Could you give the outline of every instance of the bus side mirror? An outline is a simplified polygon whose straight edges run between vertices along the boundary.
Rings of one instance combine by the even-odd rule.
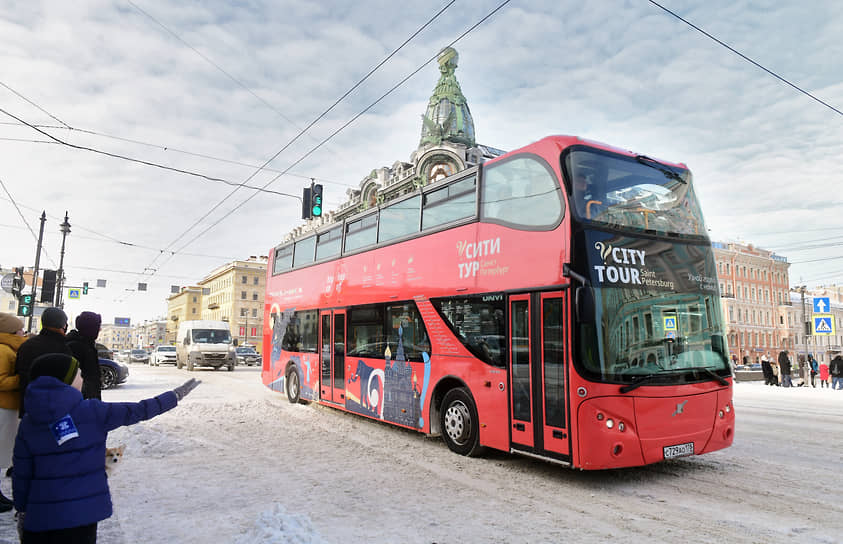
[[[590,323],[594,322],[595,316],[595,303],[593,289],[589,286],[581,286],[576,288],[575,295],[575,307],[577,320],[581,323]]]
[[[233,344],[235,347],[238,346],[238,339],[236,338],[233,339]]]
[[[190,344],[190,341],[189,336],[186,336],[184,339],[183,343],[185,346]]]

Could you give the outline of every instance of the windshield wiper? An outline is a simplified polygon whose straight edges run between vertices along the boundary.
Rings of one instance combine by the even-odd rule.
[[[642,155],[636,155],[636,161],[643,165],[653,168],[663,173],[667,177],[674,180],[687,185],[687,181],[682,178],[678,173],[665,167],[659,162],[649,157]]]
[[[710,369],[705,367],[693,367],[681,369],[684,371],[690,371],[703,372],[709,375],[712,379],[716,381],[721,385],[728,385],[729,382],[721,376],[714,372]]]
[[[620,390],[621,393],[627,393],[641,386],[655,378],[659,377],[661,375],[658,373],[653,373],[641,377],[637,379],[628,385],[621,387]]]

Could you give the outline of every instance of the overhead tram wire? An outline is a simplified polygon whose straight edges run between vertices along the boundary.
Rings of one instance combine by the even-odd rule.
[[[380,97],[331,134],[321,142],[285,169],[285,172],[300,163],[338,134],[396,90],[438,57],[438,53],[432,57],[404,78]],[[494,9],[445,47],[449,47],[454,45],[508,4],[512,0],[505,0]],[[258,194],[254,193],[201,232],[181,247],[180,250],[186,247],[224,220]],[[266,187],[278,179],[283,173],[273,178],[262,187]]]
[[[828,108],[843,117],[843,111],[829,104],[769,69],[735,49],[729,45],[665,7],[653,0],[649,0],[650,3],[661,9],[719,44],[772,76],[796,90]]]
[[[36,124],[34,122],[32,126],[43,129],[58,129],[81,133],[149,147],[163,151],[179,153],[195,157],[244,167],[257,168],[256,165],[200,153],[193,152],[169,146],[151,143],[133,139],[108,134],[97,131],[75,127],[67,127],[52,125]],[[329,184],[347,187],[354,187],[353,184],[330,180],[316,176],[288,172],[286,175],[308,180],[314,179],[324,184]],[[0,138],[0,141],[18,141],[26,143],[42,143],[54,145],[60,145],[54,141],[10,138]],[[5,122],[0,122],[0,125],[21,126],[21,123]],[[279,174],[279,170],[266,167],[264,170]]]
[[[86,151],[110,157],[174,172],[196,177],[210,181],[236,187],[245,187],[259,192],[263,192],[302,200],[300,196],[279,191],[269,190],[263,187],[249,186],[245,182],[239,183],[221,178],[214,177],[191,171],[168,166],[153,162],[109,152],[86,146],[82,146],[62,140],[38,128],[34,125],[9,112],[0,107],[0,112],[14,119],[36,131],[46,136],[57,143],[74,149]]]
[[[37,245],[39,236],[38,237],[24,215],[21,211],[20,208],[14,198],[9,191],[1,177],[0,179],[0,184],[20,216],[27,229],[28,229]],[[48,253],[42,246],[41,250],[50,261],[54,268],[56,266],[55,262]]]
[[[250,180],[287,149],[350,94],[370,77],[413,39],[432,23],[457,0],[451,0],[401,44],[381,61],[331,105],[313,120],[254,172],[246,181]],[[192,230],[221,206],[226,201],[236,193],[237,188],[224,197],[199,219],[192,224],[171,243],[167,247],[169,248],[183,238]],[[294,166],[304,159],[304,157],[287,168],[263,186],[265,188],[290,170]],[[325,144],[338,132],[336,132],[328,138],[319,143],[308,155]],[[231,211],[237,210],[257,193],[253,193]],[[182,247],[182,249],[204,234],[208,229],[201,232]],[[228,217],[232,212],[228,212],[221,219]],[[211,228],[220,222],[218,221],[212,224]]]
[[[5,88],[23,100],[35,107],[39,110],[66,127],[67,128],[71,128],[69,125],[28,98],[6,84],[0,81],[0,86]]]

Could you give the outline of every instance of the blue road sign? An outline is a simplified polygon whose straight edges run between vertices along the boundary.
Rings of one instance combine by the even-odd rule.
[[[68,299],[80,299],[81,294],[80,289],[69,289],[68,292]]]
[[[830,312],[830,304],[829,297],[813,297],[813,313],[820,314],[826,314]]]
[[[663,317],[664,331],[676,331],[677,329],[676,319],[675,315],[670,317]]]
[[[833,315],[825,314],[827,315],[816,315],[812,316],[814,335],[835,335],[835,329]]]

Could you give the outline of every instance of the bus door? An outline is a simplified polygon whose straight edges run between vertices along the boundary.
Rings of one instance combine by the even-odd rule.
[[[338,404],[345,405],[345,337],[346,310],[342,310],[320,311],[320,345],[319,349],[321,374],[320,387],[322,400]]]
[[[567,371],[565,363],[567,348],[565,319],[567,304],[567,294],[560,291],[512,295],[509,299],[509,365],[511,401],[511,432],[513,448],[539,453],[546,452],[565,457],[570,457],[570,443],[568,426]]]

